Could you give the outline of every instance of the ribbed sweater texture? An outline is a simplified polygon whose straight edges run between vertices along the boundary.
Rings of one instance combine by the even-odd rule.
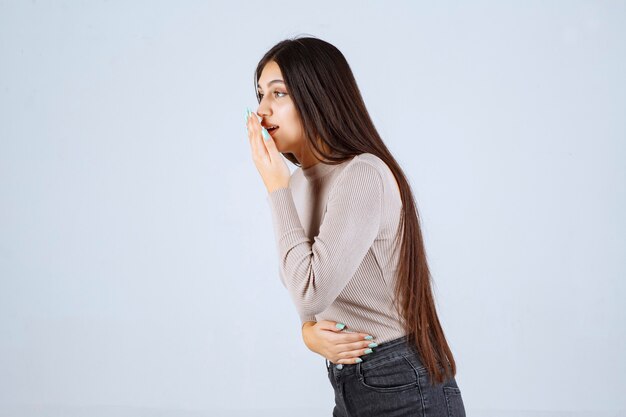
[[[271,211],[279,259],[279,276],[293,301],[302,323],[308,321],[331,320],[346,324],[345,332],[361,332],[373,335],[379,344],[405,335],[394,303],[394,291],[400,249],[395,244],[402,206],[400,195],[393,174],[383,160],[371,153],[363,153],[337,165],[332,165],[321,162],[307,168],[297,168],[290,177],[289,187],[275,190],[267,195]]]

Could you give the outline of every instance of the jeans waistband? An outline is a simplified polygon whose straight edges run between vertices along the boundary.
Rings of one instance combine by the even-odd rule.
[[[407,337],[406,335],[399,338],[391,340],[381,344],[376,348],[375,348],[377,352],[384,352],[400,345],[408,345],[408,335]]]

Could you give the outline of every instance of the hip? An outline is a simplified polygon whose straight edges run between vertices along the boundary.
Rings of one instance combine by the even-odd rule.
[[[440,384],[434,384],[415,347],[408,344],[408,337],[404,336],[379,345],[374,352],[363,356],[361,363],[346,365],[335,365],[327,360],[326,365],[329,379],[335,392],[336,414],[347,416],[416,415],[427,417],[434,416],[465,416],[464,406],[460,389],[454,377],[450,378]],[[403,410],[407,413],[397,414]]]

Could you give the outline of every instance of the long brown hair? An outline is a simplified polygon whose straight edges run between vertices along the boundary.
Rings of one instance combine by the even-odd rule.
[[[288,91],[300,116],[306,138],[306,146],[311,147],[330,164],[337,164],[363,153],[371,153],[383,160],[392,171],[399,186],[403,206],[396,241],[396,250],[401,240],[398,274],[395,289],[396,306],[409,342],[416,347],[433,383],[441,383],[456,374],[456,365],[437,315],[431,285],[431,278],[426,256],[417,208],[410,185],[404,173],[380,137],[369,115],[353,74],[343,54],[334,45],[314,37],[297,37],[281,41],[272,47],[260,60],[254,74],[254,89],[267,62],[274,61],[278,64]],[[282,154],[297,167],[301,165],[292,153]],[[257,91],[257,101],[262,101]]]

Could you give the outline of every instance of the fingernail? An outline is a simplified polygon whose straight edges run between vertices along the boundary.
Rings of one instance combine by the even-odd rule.
[[[262,134],[265,140],[269,140],[270,136],[268,132],[265,128],[264,126],[262,129]]]
[[[367,346],[371,348],[379,346],[376,344],[378,343],[371,343]]]
[[[343,369],[343,365],[342,364],[338,364],[337,363],[336,368],[340,370]]]
[[[248,117],[249,115],[247,109],[246,109],[244,117],[244,121],[246,122],[248,121]]]
[[[358,363],[362,362],[362,359],[361,358],[357,358],[356,357],[355,362]]]
[[[373,352],[373,350],[368,348],[369,349],[367,349],[363,352],[366,354],[368,354]]]
[[[373,338],[373,336],[369,335],[367,336],[365,336],[364,339],[367,340],[372,340]]]
[[[337,323],[336,326],[336,328],[341,330],[345,328],[345,324],[339,323]]]

